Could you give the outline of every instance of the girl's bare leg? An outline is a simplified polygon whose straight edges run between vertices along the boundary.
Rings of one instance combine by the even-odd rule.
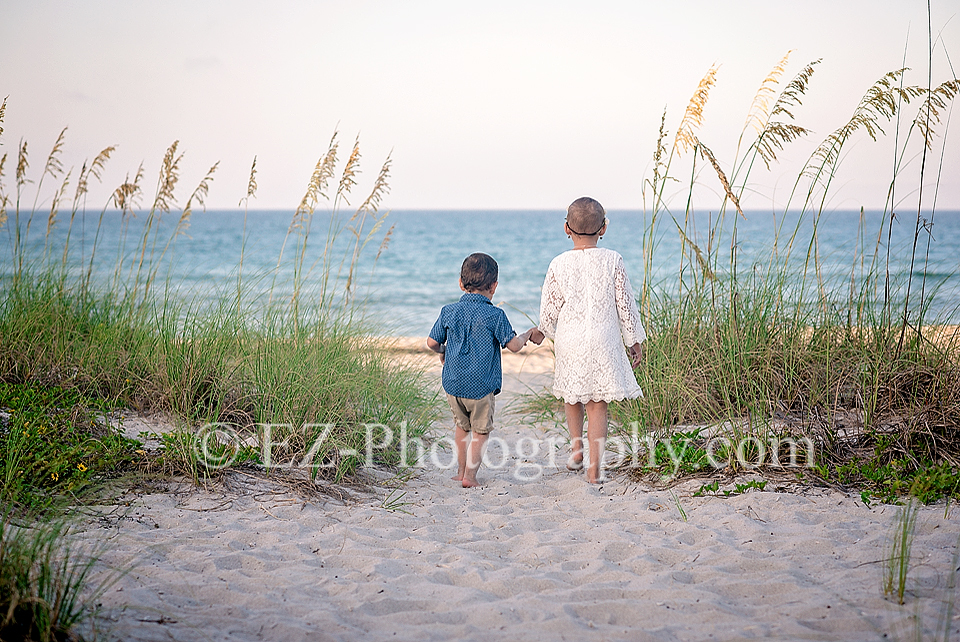
[[[572,463],[579,463],[583,461],[583,437],[584,407],[582,403],[572,404],[565,403],[564,406],[570,438],[571,446],[571,454],[570,458]]]
[[[588,482],[592,484],[599,483],[601,476],[600,467],[603,457],[608,430],[607,403],[603,401],[589,401],[586,405],[586,412],[588,425],[589,457],[586,474]]]

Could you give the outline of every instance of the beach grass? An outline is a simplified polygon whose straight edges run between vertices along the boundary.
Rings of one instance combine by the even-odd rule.
[[[112,478],[128,476],[124,484],[146,477],[177,475],[204,482],[238,466],[260,475],[288,475],[307,485],[359,480],[364,464],[400,467],[402,440],[420,438],[435,416],[436,395],[417,370],[397,364],[371,336],[378,328],[363,315],[357,264],[363,252],[384,251],[391,235],[379,206],[388,189],[390,158],[382,166],[368,195],[356,209],[344,210],[359,174],[360,148],[357,140],[341,169],[337,135],[320,158],[292,220],[272,274],[245,273],[243,251],[236,258],[236,282],[213,294],[186,291],[169,277],[170,260],[196,209],[201,208],[218,165],[214,165],[178,207],[181,153],[175,141],[164,154],[153,200],[141,208],[146,183],[142,166],[116,189],[100,211],[93,241],[86,240],[78,257],[73,224],[85,216],[89,183],[99,179],[114,147],[105,148],[73,178],[59,160],[66,142],[64,129],[38,175],[31,175],[27,143],[20,143],[11,187],[4,181],[6,156],[0,162],[0,227],[10,241],[10,264],[5,267],[0,295],[0,492],[4,508],[2,638],[11,630],[40,639],[61,639],[90,609],[77,596],[87,594],[89,564],[76,565],[66,540],[62,518],[71,508],[100,496],[98,489]],[[114,424],[127,413],[163,413],[174,427],[159,437],[160,449],[148,451],[141,440],[125,437]],[[102,232],[110,209],[120,212],[121,239],[117,247],[105,245]],[[241,206],[244,212],[256,194],[256,159]],[[58,225],[68,228],[60,246],[51,232]],[[389,506],[402,511],[401,497]]]
[[[15,519],[7,506],[0,516],[0,638],[7,640],[34,640],[41,642],[74,639],[75,628],[97,615],[97,600],[122,574],[110,572],[93,581],[93,572],[99,558],[98,550],[88,551],[72,540],[68,523],[62,519],[45,522],[25,524]]]

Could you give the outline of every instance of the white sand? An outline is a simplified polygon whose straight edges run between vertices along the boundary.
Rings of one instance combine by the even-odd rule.
[[[882,597],[880,559],[898,508],[887,506],[867,508],[856,497],[814,489],[799,493],[752,492],[729,498],[692,498],[702,481],[689,482],[671,491],[654,491],[627,481],[623,474],[599,488],[587,485],[582,475],[552,468],[534,481],[515,479],[519,459],[500,469],[481,469],[482,489],[463,490],[448,472],[427,467],[404,487],[407,514],[380,508],[388,488],[353,503],[307,503],[296,495],[266,492],[262,483],[247,490],[150,495],[134,499],[126,517],[87,532],[111,539],[107,561],[118,564],[134,558],[135,566],[102,600],[110,618],[99,626],[109,635],[125,640],[663,640],[739,639],[836,640],[914,639],[914,614],[929,639],[942,611],[960,529],[960,508],[944,517],[944,505],[922,508],[918,523],[906,606]],[[542,349],[530,357],[508,355],[505,397],[549,382],[549,354]],[[512,451],[518,439],[544,435],[502,414],[503,426],[496,431]],[[679,513],[672,494],[677,494],[688,520]],[[547,466],[548,458],[542,454],[532,462]],[[949,625],[957,636],[960,620]],[[412,354],[407,359],[433,359]]]

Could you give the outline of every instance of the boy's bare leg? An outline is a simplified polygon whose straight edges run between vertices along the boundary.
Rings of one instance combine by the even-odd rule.
[[[455,443],[457,454],[458,469],[456,475],[451,479],[455,481],[463,481],[466,466],[466,462],[468,443],[470,439],[470,433],[464,430],[457,424],[455,431]]]
[[[468,446],[466,454],[466,467],[462,479],[462,487],[467,488],[476,487],[480,485],[477,481],[476,476],[481,464],[484,450],[490,434],[481,434],[474,432]]]
[[[589,442],[589,459],[586,476],[589,483],[594,484],[598,483],[601,478],[600,466],[605,450],[605,443],[608,431],[607,416],[607,403],[603,401],[588,401],[586,406],[588,438]]]
[[[583,459],[583,435],[584,407],[582,403],[572,404],[565,403],[564,406],[570,437],[571,447],[571,459],[573,463],[580,463]]]

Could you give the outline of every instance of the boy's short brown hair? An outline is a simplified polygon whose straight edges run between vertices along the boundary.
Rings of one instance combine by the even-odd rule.
[[[471,292],[483,292],[487,290],[498,281],[498,263],[490,256],[483,253],[475,253],[468,256],[462,263],[460,278],[464,290]]]

